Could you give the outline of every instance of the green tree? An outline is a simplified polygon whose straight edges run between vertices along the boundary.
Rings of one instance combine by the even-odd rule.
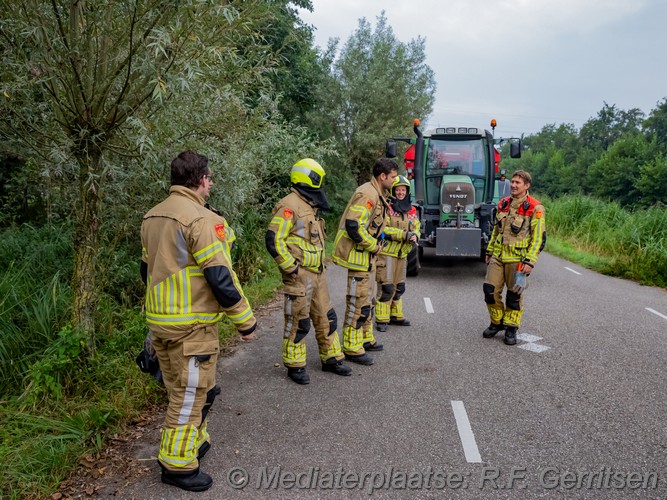
[[[656,108],[651,111],[648,118],[644,121],[643,125],[645,133],[650,137],[655,137],[656,140],[659,147],[663,153],[667,154],[667,98],[663,98],[663,101],[658,102]]]
[[[582,146],[588,148],[600,151],[605,151],[617,140],[627,135],[637,135],[640,131],[641,124],[645,114],[638,108],[633,108],[627,111],[621,110],[614,105],[609,106],[605,101],[603,107],[598,113],[597,117],[589,119],[582,127],[579,134],[579,138]]]
[[[187,91],[195,80],[209,69],[200,61],[213,61],[231,72],[230,80],[242,81],[240,73],[247,73],[248,59],[255,54],[253,48],[260,45],[247,18],[261,1],[212,4],[195,0],[163,1],[72,0],[59,2],[31,1],[5,3],[0,26],[2,95],[0,99],[0,112],[5,117],[0,128],[0,137],[25,155],[60,165],[64,176],[75,189],[74,267],[72,277],[73,303],[73,323],[88,333],[90,350],[95,346],[94,314],[98,291],[96,284],[103,196],[109,177],[109,158],[114,155],[138,156],[150,147],[150,125],[147,118],[157,115],[178,93]],[[254,71],[260,74],[267,65],[261,58],[252,60]]]
[[[591,194],[618,202],[623,206],[635,206],[642,203],[642,193],[637,184],[642,166],[649,164],[653,162],[655,151],[648,142],[640,135],[623,137],[614,142],[606,153],[591,166],[588,173],[590,186],[593,186]]]
[[[313,118],[318,130],[332,135],[340,146],[342,166],[349,169],[359,182],[368,179],[370,174],[370,167],[376,158],[382,154],[384,143],[388,137],[410,132],[413,117],[426,119],[432,110],[435,88],[434,71],[425,63],[425,40],[419,37],[407,43],[397,40],[383,12],[377,18],[375,29],[363,18],[359,20],[358,28],[347,41],[336,58],[337,40],[331,41],[327,50],[321,57],[322,64],[328,68],[329,75],[321,89],[321,103],[316,113],[320,116]]]

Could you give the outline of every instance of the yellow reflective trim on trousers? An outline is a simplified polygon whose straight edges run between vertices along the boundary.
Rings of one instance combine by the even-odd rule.
[[[363,349],[363,329],[356,329],[351,326],[344,326],[343,333],[343,350],[346,352],[356,352]]]
[[[342,353],[338,332],[334,331],[331,335],[334,337],[331,344],[328,349],[323,350],[325,351],[319,350],[320,357],[323,362],[332,357],[339,357]]]
[[[217,253],[223,252],[223,244],[219,241],[215,241],[215,242],[200,250],[194,253],[193,256],[196,262],[201,265],[207,260]]]
[[[166,464],[176,468],[182,468],[194,462],[197,456],[197,442],[198,430],[193,424],[172,428],[166,428],[162,430],[162,437],[158,459]]]
[[[491,321],[491,322],[495,324],[499,324],[503,321],[504,309],[499,307],[492,304],[487,304],[487,307]]]
[[[375,308],[376,317],[376,321],[383,323],[389,322],[390,316],[390,304],[387,302],[380,302],[378,301]]]
[[[306,362],[306,346],[305,342],[297,344],[288,338],[283,340],[283,362],[288,365],[304,363]]]
[[[515,310],[505,309],[502,321],[503,321],[504,325],[509,326],[520,326],[522,315],[522,310]]]
[[[397,319],[402,320],[400,319],[405,319],[404,316],[402,304],[402,298],[400,298],[396,301],[392,302],[390,312],[390,316],[396,317]]]

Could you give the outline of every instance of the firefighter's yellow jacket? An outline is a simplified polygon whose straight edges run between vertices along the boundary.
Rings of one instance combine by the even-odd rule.
[[[381,188],[374,177],[370,181],[357,188],[346,208],[341,218],[335,241],[335,246],[333,256],[334,263],[349,269],[361,271],[366,271],[370,270],[371,259],[370,255],[375,252],[384,231],[386,240],[404,240],[406,232],[400,229],[386,227],[388,220],[388,203]]]
[[[508,196],[499,201],[496,214],[496,220],[487,249],[487,254],[495,257],[504,263],[526,262],[534,266],[537,262],[538,256],[546,241],[546,232],[545,211],[541,202],[527,194],[524,198],[516,199]]]
[[[292,187],[292,192],[277,203],[273,211],[273,216],[266,234],[266,248],[284,273],[289,274],[295,271],[298,265],[316,273],[322,272],[325,240],[325,227],[324,220],[317,218],[316,209]]]
[[[400,230],[402,232],[395,235],[406,237],[408,232],[415,234],[419,239],[420,235],[420,224],[417,212],[415,207],[411,207],[407,213],[395,212],[390,203],[389,208],[389,219],[387,228],[385,228],[385,233],[392,228]],[[396,240],[390,240],[380,253],[383,255],[400,258],[405,258],[411,251],[413,244],[400,238]]]
[[[146,275],[146,317],[151,330],[169,332],[189,330],[196,324],[212,324],[218,322],[224,312],[242,335],[252,333],[256,326],[255,318],[231,264],[230,243],[235,237],[224,218],[205,207],[203,198],[193,191],[183,186],[172,186],[168,198],[150,210],[144,217],[141,229],[142,251],[142,270]]]

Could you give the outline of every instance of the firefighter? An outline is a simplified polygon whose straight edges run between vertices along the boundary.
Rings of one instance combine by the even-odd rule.
[[[399,175],[394,182],[392,189],[392,196],[389,206],[389,222],[384,234],[390,233],[394,239],[387,243],[381,251],[378,258],[376,279],[378,288],[377,293],[376,312],[376,327],[379,332],[385,332],[389,324],[405,326],[410,326],[410,322],[404,316],[402,305],[402,296],[405,291],[405,287],[407,264],[407,257],[413,247],[417,243],[420,233],[420,227],[416,209],[412,205],[410,201],[410,182],[405,176]]]
[[[384,346],[375,340],[372,327],[372,311],[375,293],[375,263],[377,255],[381,250],[384,242],[382,236],[388,217],[388,203],[386,197],[397,175],[398,166],[393,160],[381,158],[376,161],[373,168],[373,179],[357,188],[341,217],[335,241],[333,261],[348,270],[346,301],[346,308],[343,331],[343,352],[348,360],[364,365],[372,365],[374,361],[365,351],[382,351]]]
[[[504,342],[508,345],[516,345],[516,334],[520,325],[523,309],[523,293],[527,285],[527,278],[535,266],[540,252],[546,242],[545,208],[539,201],[528,194],[532,179],[528,172],[520,170],[513,174],[510,185],[511,195],[500,200],[497,209],[495,223],[487,249],[487,272],[483,287],[484,295],[491,321],[490,326],[483,331],[483,338],[491,338],[501,331],[505,330]],[[501,299],[505,285],[507,288],[505,305]]]
[[[318,212],[331,210],[322,187],[326,171],[314,159],[306,158],[295,163],[290,172],[291,192],[276,204],[266,235],[266,248],[281,270],[285,293],[284,308],[285,324],[282,351],[283,362],[288,370],[288,377],[298,384],[308,384],[310,379],[306,369],[306,348],[305,339],[313,323],[323,370],[345,376],[351,375],[351,369],[343,364],[344,356],[342,352],[337,327],[337,316],[331,304],[326,280],[324,260],[325,252],[325,222],[318,217]]]
[[[169,400],[158,457],[162,482],[190,491],[204,491],[211,487],[212,478],[200,470],[200,460],[211,447],[206,418],[209,410],[220,390],[216,383],[216,363],[219,352],[218,324],[224,312],[246,342],[255,339],[256,320],[231,265],[230,246],[235,236],[223,217],[205,207],[213,181],[207,158],[192,151],[185,151],[171,162],[171,185],[168,198],[153,208],[144,216],[141,230],[142,252],[141,273],[146,286],[146,316]]]

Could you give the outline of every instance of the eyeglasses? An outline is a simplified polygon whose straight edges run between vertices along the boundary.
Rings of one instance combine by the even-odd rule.
[[[209,182],[213,182],[213,179],[211,175],[205,175],[204,178]]]

